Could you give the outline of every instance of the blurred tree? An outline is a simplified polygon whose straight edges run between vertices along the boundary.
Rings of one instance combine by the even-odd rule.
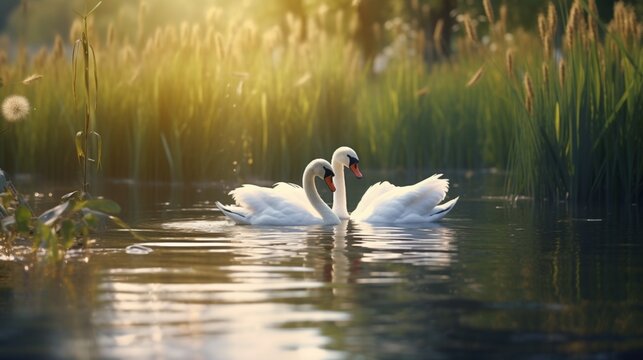
[[[303,42],[307,37],[308,26],[307,21],[307,15],[306,11],[304,7],[303,0],[280,0],[281,7],[279,12],[282,16],[282,28],[284,29],[284,33],[288,33],[289,29],[285,23],[285,15],[289,13],[293,15],[297,20],[301,22],[301,29],[300,38]]]
[[[381,44],[378,44],[378,33],[386,20],[393,18],[395,14],[392,10],[391,2],[378,0],[354,0],[353,5],[356,17],[355,39],[361,49],[366,61],[371,61],[377,53]]]

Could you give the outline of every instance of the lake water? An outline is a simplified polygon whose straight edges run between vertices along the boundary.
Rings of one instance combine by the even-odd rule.
[[[112,230],[100,235],[89,250],[71,254],[62,266],[33,265],[29,260],[0,261],[0,358],[79,358],[284,359],[462,358],[467,357],[529,358],[590,358],[637,357],[643,355],[643,252],[642,219],[636,206],[623,210],[583,209],[571,211],[562,203],[536,207],[527,199],[511,204],[497,197],[501,178],[490,176],[457,179],[450,193],[462,197],[455,209],[441,223],[401,227],[377,227],[354,223],[331,226],[280,228],[231,226],[213,207],[213,201],[227,199],[218,186],[165,187],[112,184],[104,192],[124,205],[126,217],[145,240],[137,240],[128,232]],[[365,184],[349,179],[349,191]]]

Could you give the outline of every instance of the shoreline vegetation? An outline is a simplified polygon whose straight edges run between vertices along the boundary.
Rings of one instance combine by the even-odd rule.
[[[484,23],[464,14],[459,19],[463,34],[452,37],[447,57],[439,34],[444,24],[432,24],[433,35],[397,18],[378,29],[389,45],[372,57],[366,57],[351,35],[346,14],[331,11],[317,12],[306,18],[305,37],[301,19],[289,16],[285,26],[262,29],[247,19],[227,17],[221,9],[211,7],[200,21],[145,30],[146,8],[141,5],[138,27],[129,33],[112,22],[103,34],[94,30],[89,16],[87,33],[94,47],[100,83],[96,86],[101,98],[88,124],[102,135],[101,177],[146,180],[194,181],[253,177],[272,178],[295,178],[309,159],[327,156],[339,145],[349,145],[358,151],[365,168],[391,169],[498,168],[508,171],[507,194],[532,196],[539,200],[569,200],[574,203],[601,202],[616,204],[640,203],[643,196],[643,96],[642,26],[633,9],[618,1],[609,24],[600,21],[593,1],[574,1],[569,8],[553,3],[539,16],[537,33],[507,28],[507,7],[496,8],[484,0]],[[18,44],[18,54],[9,62],[7,52],[0,50],[1,95],[19,94],[28,98],[33,107],[28,119],[0,134],[0,165],[11,173],[32,173],[48,179],[74,180],[77,160],[72,139],[79,127],[78,118],[84,104],[74,102],[69,41],[59,35],[53,44],[32,54]],[[83,27],[75,21],[68,38],[76,40]],[[36,84],[26,85],[21,80],[41,74]],[[433,60],[425,59],[430,47]]]

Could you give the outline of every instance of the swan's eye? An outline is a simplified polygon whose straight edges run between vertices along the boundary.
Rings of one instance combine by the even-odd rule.
[[[360,161],[356,158],[351,156],[352,155],[347,155],[349,159],[349,166],[351,166],[355,164],[358,164],[359,162]]]
[[[328,176],[333,177],[335,175],[333,171],[325,167],[324,168],[325,171],[324,178],[330,177]]]

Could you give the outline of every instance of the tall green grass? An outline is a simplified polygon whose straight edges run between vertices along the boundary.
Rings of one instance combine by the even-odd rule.
[[[516,127],[515,140],[510,165],[512,172],[509,185],[512,192],[533,194],[540,199],[569,199],[577,204],[595,200],[627,204],[640,200],[643,193],[643,154],[640,150],[643,143],[643,124],[641,115],[643,110],[643,54],[641,50],[641,25],[636,22],[634,11],[617,2],[614,20],[607,26],[598,20],[593,2],[585,3],[576,0],[569,12],[565,31],[562,35],[563,47],[559,57],[541,57],[541,70],[534,66],[525,70],[531,75],[533,90],[532,109],[516,109],[516,119],[523,125]],[[541,35],[545,45],[554,38],[556,28],[547,30],[550,34]],[[526,102],[529,95],[514,84],[517,97],[523,96]]]
[[[331,13],[311,18],[307,41],[301,41],[299,23],[291,19],[285,28],[260,29],[243,19],[208,16],[201,22],[158,28],[148,39],[114,25],[107,34],[91,33],[100,70],[101,101],[96,110],[96,129],[103,137],[103,170],[106,177],[183,181],[246,178],[297,178],[309,158],[329,156],[337,145],[350,145],[357,150],[366,168],[415,169],[499,167],[510,171],[508,192],[550,199],[640,201],[643,166],[640,153],[641,121],[641,26],[634,18],[626,39],[617,25],[599,29],[595,40],[583,42],[580,29],[573,47],[565,48],[563,32],[551,32],[547,51],[538,35],[516,30],[507,34],[504,14],[480,27],[471,22],[464,27],[476,33],[456,38],[452,45],[457,56],[428,63],[424,60],[425,36],[420,31],[392,25],[384,37],[391,42],[384,66],[364,61],[349,31]],[[70,63],[61,39],[51,48],[0,66],[6,89],[29,96],[35,108],[30,119],[13,128],[11,136],[4,134],[0,146],[0,160],[6,169],[65,180],[75,168],[75,153],[68,140],[75,132],[81,110],[70,95]],[[528,72],[532,86],[531,112],[526,110],[523,78]],[[35,72],[46,76],[35,86],[23,87],[19,80]],[[579,2],[580,14],[575,27],[588,25],[587,6]],[[566,81],[559,85],[558,60],[565,61]],[[513,68],[507,72],[505,53],[512,50]],[[620,16],[629,19],[631,11],[619,5]],[[542,74],[543,63],[550,69],[548,79]]]

